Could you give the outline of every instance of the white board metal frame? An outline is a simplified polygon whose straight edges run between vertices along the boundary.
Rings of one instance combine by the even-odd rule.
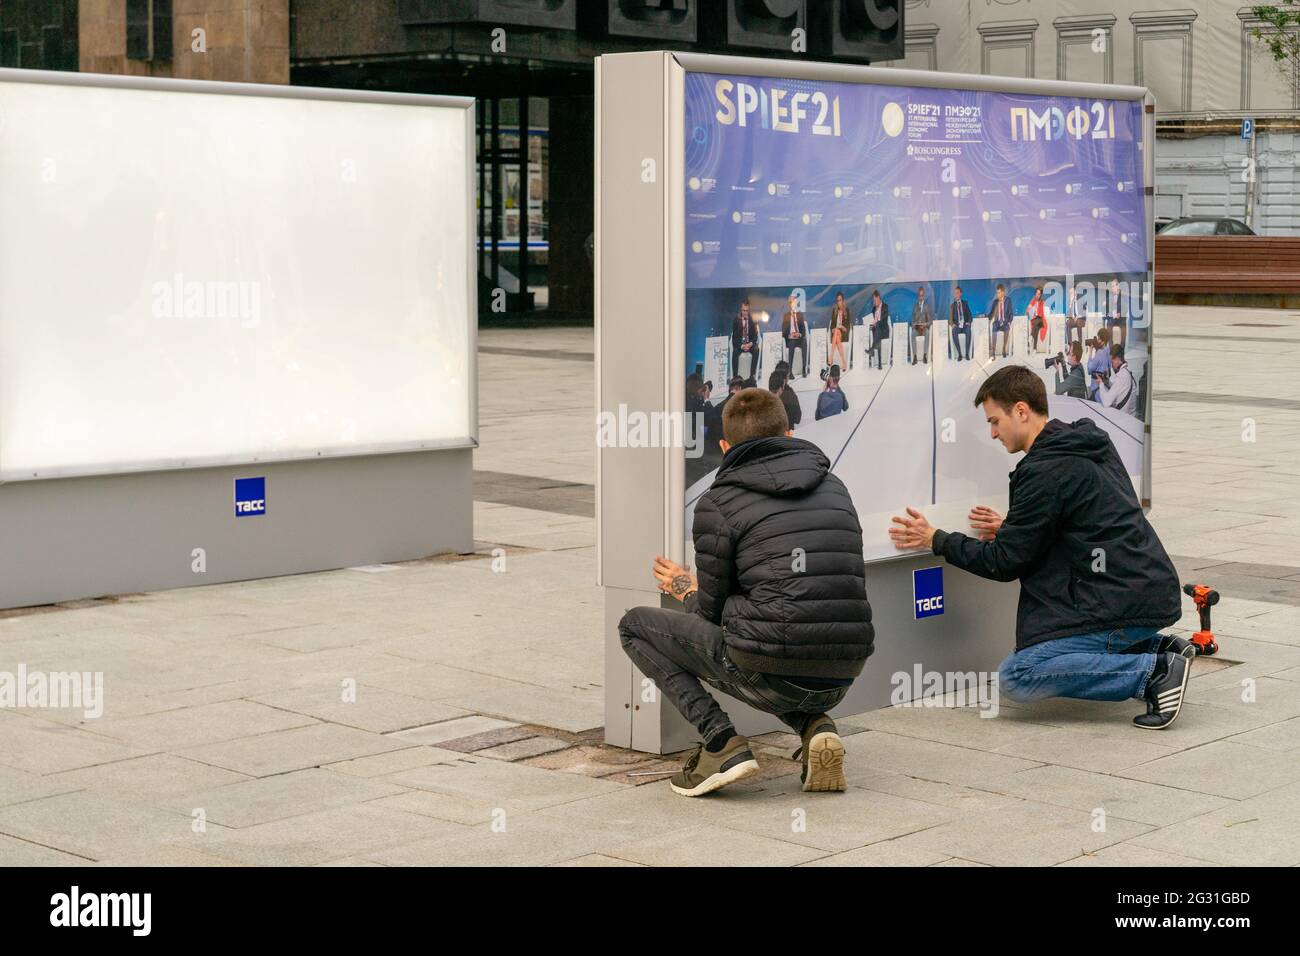
[[[475,448],[478,444],[477,319],[476,217],[475,212],[475,99],[468,97],[354,90],[83,73],[76,73],[0,68],[0,85],[9,83],[240,96],[305,101],[321,101],[462,109],[466,150],[463,210],[469,246],[466,255],[466,304],[465,317],[468,430],[464,435],[437,439],[305,448],[281,455],[272,453],[257,455],[229,454],[131,461],[116,467],[94,465],[47,469],[34,474],[8,474],[0,482],[6,482],[301,461]],[[0,109],[0,138],[4,135],[6,122]],[[3,199],[3,183],[0,183],[0,203]]]

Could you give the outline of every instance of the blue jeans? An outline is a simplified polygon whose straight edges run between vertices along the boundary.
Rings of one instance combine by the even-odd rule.
[[[1010,654],[999,666],[999,689],[1012,701],[1030,701],[1054,697],[1112,701],[1141,698],[1154,669],[1160,633],[1156,628],[1135,627],[1095,632],[1044,641]]]

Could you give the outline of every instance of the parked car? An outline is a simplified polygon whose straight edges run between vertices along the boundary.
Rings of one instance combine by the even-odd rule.
[[[1252,236],[1257,235],[1248,226],[1236,219],[1224,217],[1196,216],[1176,219],[1159,229],[1157,234],[1167,236]]]

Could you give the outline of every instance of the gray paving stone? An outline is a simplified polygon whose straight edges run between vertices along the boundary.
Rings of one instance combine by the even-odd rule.
[[[258,702],[280,710],[359,729],[384,734],[466,715],[466,710],[445,704],[364,685],[355,687],[354,699],[344,700],[339,682],[331,681],[323,685],[289,689],[256,697]]]
[[[846,753],[846,776],[851,784],[859,774],[868,774],[876,770],[885,770],[926,779],[977,787],[990,777],[1037,765],[1032,761],[913,738],[873,731],[844,738]]]
[[[1178,824],[1141,835],[1132,841],[1137,844],[1221,865],[1240,866],[1300,866],[1300,785],[1291,784]]]
[[[1122,777],[1090,772],[1062,766],[1047,765],[1024,770],[988,781],[985,785],[988,789],[1090,813],[1099,808],[1109,816],[1157,826],[1167,825],[1218,809],[1230,803],[1228,799]]]
[[[769,791],[719,801],[718,822],[728,828],[832,852],[839,852],[935,826],[955,818],[958,811],[934,804],[854,787],[843,793],[823,794],[802,792],[795,786],[791,790]]]
[[[73,792],[0,808],[0,832],[24,840],[91,860],[99,860],[167,843],[188,844],[192,838],[190,817],[101,794],[86,792]]]
[[[989,865],[1054,865],[1109,845],[1129,839],[1152,829],[1146,825],[1111,817],[1107,819],[1105,832],[1094,832],[1090,813],[1028,801],[1019,804],[959,817],[951,822],[899,838],[898,842],[906,846],[947,853],[962,860]]]
[[[182,708],[134,717],[106,718],[95,725],[95,731],[134,746],[150,750],[171,751],[308,725],[316,722],[312,717],[291,713],[246,700],[233,700]]]
[[[366,859],[391,866],[546,866],[596,852],[599,846],[617,839],[617,834],[597,824],[577,826],[546,818],[534,813],[506,811],[505,815],[496,817],[497,830],[491,825],[479,825],[427,839],[413,841],[364,854]]]
[[[1281,752],[1294,752],[1300,749],[1300,717],[1282,721],[1227,738],[1229,741]]]
[[[387,809],[427,816],[468,826],[490,824],[501,808],[499,803],[490,800],[446,794],[427,790],[404,790],[399,793],[372,801],[370,805]]]
[[[1101,773],[1110,773],[1151,761],[1177,751],[1173,748],[1151,739],[1155,735],[1147,734],[1143,736],[1090,733],[1084,726],[1067,729],[1058,729],[998,747],[995,752],[1051,764]]]
[[[200,850],[247,865],[266,866],[307,866],[359,857],[368,860],[370,854],[389,848],[417,844],[436,838],[450,839],[467,829],[459,825],[443,820],[363,804],[326,810],[235,830],[224,830],[209,835],[207,841],[194,844]]]
[[[603,725],[604,716],[604,701],[603,688],[584,686],[559,690],[547,687],[528,687],[491,690],[473,694],[452,695],[445,698],[447,702],[474,712],[509,716],[521,722],[555,728],[576,733]]]
[[[331,724],[314,725],[186,749],[178,754],[197,761],[252,776],[263,777],[403,748],[410,745],[392,738]]]
[[[87,865],[88,859],[23,840],[0,834],[0,866],[9,867],[82,866]]]
[[[313,768],[262,778],[255,778],[202,790],[196,790],[167,800],[164,806],[179,813],[191,814],[201,808],[209,821],[230,828],[244,828],[341,806],[361,803],[402,792],[403,788],[385,781],[346,775]]]
[[[165,844],[161,846],[109,858],[98,862],[96,866],[113,867],[228,867],[241,866],[238,862],[183,846]]]
[[[705,824],[602,847],[601,853],[652,866],[789,866],[808,862],[826,854],[821,850],[744,831]]]
[[[406,662],[399,667],[369,672],[363,677],[362,684],[430,700],[443,700],[453,697],[463,697],[482,691],[525,687],[520,683],[433,662],[423,663]]]
[[[1240,743],[1223,740],[1168,756],[1121,772],[1121,776],[1240,800],[1300,780],[1300,762],[1288,754]]]
[[[24,716],[0,723],[0,759],[5,765],[34,774],[46,774],[145,755],[150,750],[127,745],[115,739],[56,723]]]
[[[870,768],[854,768],[851,777],[852,785],[863,788],[953,809],[965,813],[997,808],[1017,803],[1019,798],[998,792],[908,776],[904,774]]]
[[[869,729],[979,750],[1006,752],[1006,745],[1029,740],[1054,730],[1053,725],[1015,718],[1018,712],[1008,711],[1006,716],[983,717],[975,707],[956,708],[919,706],[913,707],[895,706],[855,716],[855,721]]]
[[[896,841],[883,841],[811,861],[800,865],[809,867],[925,867],[944,862],[948,857],[944,854],[916,847],[900,846]]]
[[[399,785],[492,802],[501,807],[532,810],[624,789],[622,785],[572,774],[483,758],[454,764],[436,764],[390,775],[384,779]]]
[[[157,804],[178,793],[207,789],[253,779],[248,776],[168,754],[154,754],[53,774],[45,779],[68,790],[90,790],[133,800],[142,800]]]
[[[634,867],[643,865],[600,854],[588,854],[568,861],[552,864],[557,867]]]
[[[55,775],[45,777],[8,767],[0,766],[0,806],[12,805],[82,788]]]
[[[1210,690],[1197,696],[1197,702],[1251,715],[1251,719],[1259,719],[1271,723],[1300,716],[1300,689],[1292,682],[1264,676],[1253,679],[1247,687],[1236,684]],[[1243,695],[1253,695],[1252,699],[1243,701]]]
[[[452,762],[464,758],[465,754],[427,746],[413,746],[402,749],[323,765],[324,769],[361,777],[376,777],[437,763]]]
[[[1205,861],[1166,852],[1142,845],[1135,841],[1115,844],[1090,853],[1086,853],[1056,865],[1063,867],[1185,867],[1205,867]]]
[[[479,715],[464,716],[407,729],[387,735],[389,740],[400,741],[408,746],[413,744],[434,745],[479,735],[494,731],[518,727],[518,723]]]

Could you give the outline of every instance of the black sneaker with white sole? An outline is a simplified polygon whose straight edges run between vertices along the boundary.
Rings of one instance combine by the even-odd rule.
[[[1177,718],[1184,700],[1192,662],[1178,653],[1168,652],[1159,657],[1154,671],[1144,695],[1147,703],[1147,712],[1132,719],[1135,725],[1144,729],[1167,729]]]

